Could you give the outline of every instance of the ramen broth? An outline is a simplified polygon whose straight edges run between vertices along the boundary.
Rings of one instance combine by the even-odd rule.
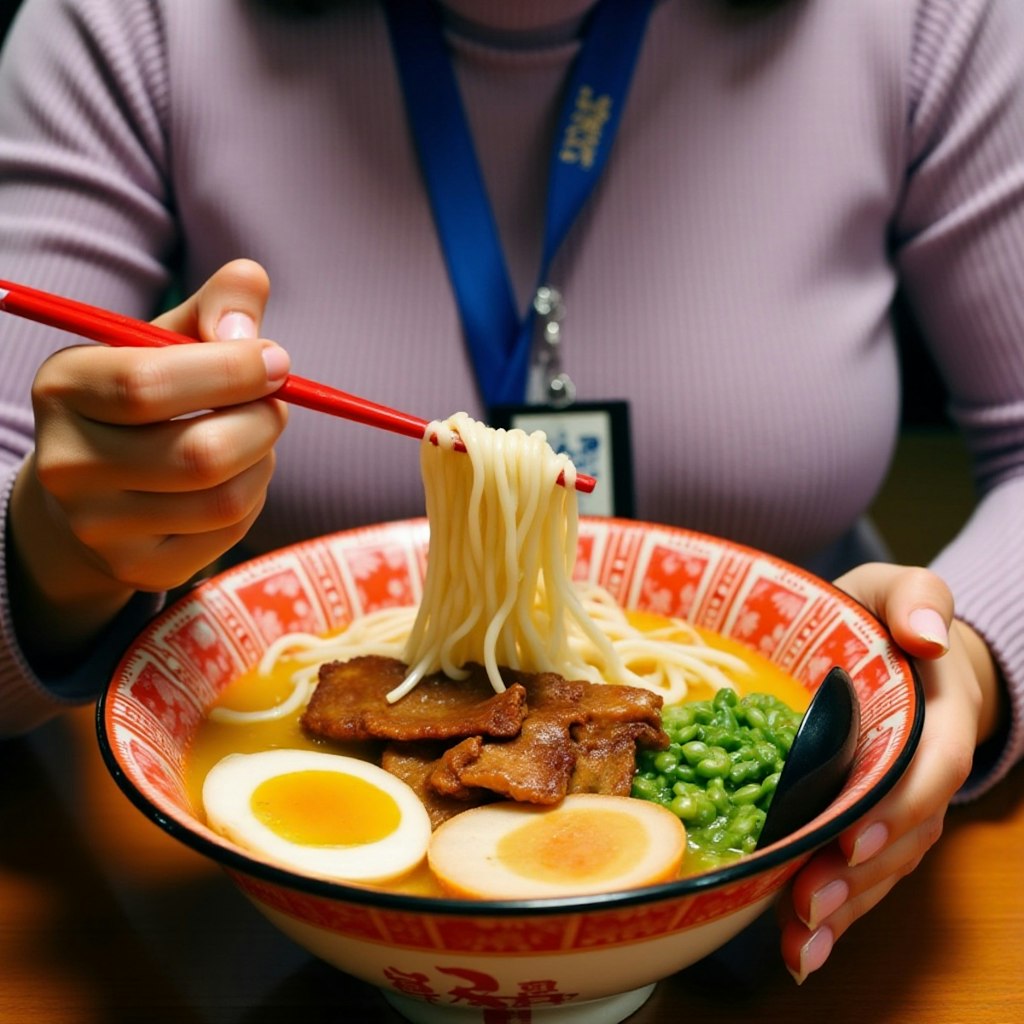
[[[372,760],[378,748],[368,741],[343,743],[311,738],[299,725],[302,708],[278,719],[242,724],[215,721],[207,718],[200,727],[189,753],[186,765],[186,781],[190,798],[197,815],[203,816],[202,789],[207,773],[221,759],[232,753],[252,753],[273,749],[328,751]],[[756,692],[771,694],[798,712],[806,709],[810,695],[794,678],[757,652],[737,641],[706,630],[699,630],[701,637],[712,647],[738,656],[751,668],[750,676],[735,680],[738,696]],[[246,712],[271,707],[283,701],[291,691],[290,675],[295,665],[282,657],[268,675],[260,676],[254,668],[226,687],[216,705]],[[442,894],[424,864],[404,878],[387,884],[387,888],[411,894],[437,896]],[[645,631],[659,628],[667,624],[666,618],[648,613],[628,612],[632,624]],[[707,700],[714,694],[709,686],[690,683],[687,700]],[[690,864],[691,871],[707,869],[707,864]],[[688,873],[685,860],[681,872]]]

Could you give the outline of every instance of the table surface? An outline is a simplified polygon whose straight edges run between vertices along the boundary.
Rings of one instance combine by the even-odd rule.
[[[315,960],[277,932],[234,888],[220,870],[146,820],[111,781],[98,753],[91,710],[83,707],[25,738],[0,743],[0,1024],[311,1024],[402,1024],[375,989]],[[720,953],[663,982],[629,1024],[678,1024],[682,1021],[859,1024],[1013,1024],[1024,1019],[1024,890],[1019,877],[1024,839],[1024,772],[1024,766],[979,802],[950,812],[944,836],[919,869],[844,937],[823,969],[798,988],[782,966],[769,917],[756,923]]]

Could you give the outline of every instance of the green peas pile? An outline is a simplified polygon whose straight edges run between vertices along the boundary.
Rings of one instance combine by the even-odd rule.
[[[784,762],[803,716],[772,695],[757,693],[740,699],[733,690],[721,688],[713,698],[664,708],[662,725],[672,741],[666,750],[640,752],[631,795],[660,804],[674,812],[686,824],[690,859],[699,867],[712,867],[754,850]]]

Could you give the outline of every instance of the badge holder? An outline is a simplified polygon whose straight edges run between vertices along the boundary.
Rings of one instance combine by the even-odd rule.
[[[541,286],[535,295],[536,333],[530,375],[527,403],[519,405],[496,405],[488,411],[488,424],[494,427],[518,428],[528,432],[542,429],[554,451],[566,453],[579,471],[594,476],[598,482],[592,494],[579,494],[580,514],[629,518],[634,516],[634,496],[628,403],[623,400],[576,402],[576,387],[561,365],[561,324],[564,317],[564,306],[560,293],[550,286]]]

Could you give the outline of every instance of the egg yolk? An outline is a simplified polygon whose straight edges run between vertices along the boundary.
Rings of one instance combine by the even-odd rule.
[[[398,829],[402,814],[394,798],[369,782],[355,776],[335,771],[304,770],[279,775],[268,779],[254,789],[251,799],[252,811],[258,820],[284,839],[307,846],[355,846],[380,841]]]
[[[555,882],[567,878],[597,882],[619,876],[640,858],[647,846],[646,836],[631,815],[607,810],[578,809],[541,816],[503,836],[497,844],[497,855],[502,862],[520,876],[547,882]]]

